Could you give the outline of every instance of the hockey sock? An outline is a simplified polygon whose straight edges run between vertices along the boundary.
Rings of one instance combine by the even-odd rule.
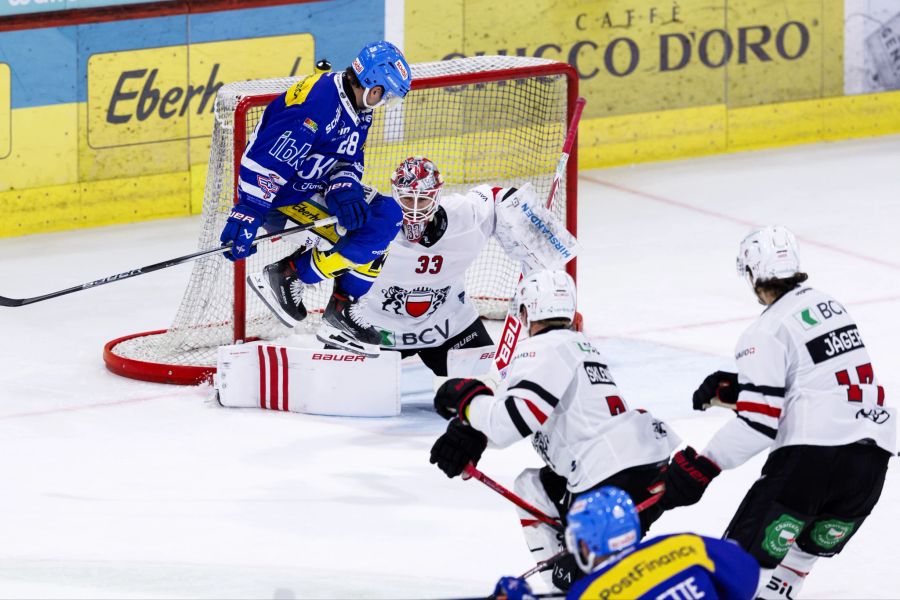
[[[819,557],[806,553],[794,544],[790,548],[782,561],[775,569],[770,571],[768,577],[761,577],[760,582],[761,586],[756,597],[765,600],[793,600],[797,598],[804,582],[813,565]]]

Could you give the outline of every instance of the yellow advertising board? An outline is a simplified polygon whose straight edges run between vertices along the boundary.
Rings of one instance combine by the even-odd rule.
[[[88,145],[94,149],[109,148],[208,137],[211,133],[215,95],[224,82],[297,74],[312,71],[314,43],[312,34],[289,35],[175,46],[91,55],[88,64]]]
[[[675,1],[609,0],[594,3],[581,0],[535,0],[525,3],[497,3],[492,0],[446,0],[438,4],[406,2],[405,39],[407,55],[411,62],[438,60],[460,56],[503,54],[544,57],[570,63],[579,73],[582,94],[588,98],[585,116],[590,118],[715,105],[744,106],[815,98],[842,94],[842,14],[821,0],[793,0],[789,3],[772,0],[681,0]]]
[[[11,88],[10,69],[8,64],[4,63],[0,63],[0,159],[6,158],[11,153]]]

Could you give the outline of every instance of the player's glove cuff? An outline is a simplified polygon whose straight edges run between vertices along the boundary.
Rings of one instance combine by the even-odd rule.
[[[660,501],[660,505],[667,510],[675,507],[692,505],[699,501],[709,484],[721,471],[720,467],[706,457],[698,454],[694,448],[689,446],[674,454],[664,477],[666,486],[665,491]]]
[[[471,401],[478,395],[494,395],[494,391],[478,379],[468,378],[452,378],[443,383],[435,393],[434,406],[437,413],[447,420],[457,417],[463,422],[467,422],[466,409]]]

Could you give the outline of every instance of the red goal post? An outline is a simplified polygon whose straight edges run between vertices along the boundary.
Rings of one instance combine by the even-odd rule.
[[[400,107],[376,111],[366,148],[366,182],[389,194],[389,176],[398,163],[408,155],[425,155],[435,161],[446,180],[446,193],[462,192],[480,183],[502,186],[533,182],[539,196],[547,197],[578,94],[578,73],[569,64],[529,57],[484,56],[412,65],[412,90]],[[110,341],[103,349],[106,367],[116,374],[141,380],[193,385],[208,379],[215,371],[216,347],[238,341],[284,337],[290,331],[279,325],[253,294],[247,295],[245,274],[253,272],[295,250],[297,241],[290,239],[260,243],[256,255],[233,264],[218,255],[197,261],[172,326],[167,330],[137,333]],[[241,152],[266,106],[298,79],[285,78],[226,84],[217,96],[199,242],[199,249],[215,247],[230,206],[235,202]],[[493,240],[467,273],[467,297],[476,304],[482,317],[503,319],[518,278],[518,269]],[[577,143],[571,155],[552,211],[577,235]],[[304,301],[314,315],[299,326],[312,331],[330,293],[330,285],[322,284],[304,293]],[[566,267],[575,278],[575,260]]]

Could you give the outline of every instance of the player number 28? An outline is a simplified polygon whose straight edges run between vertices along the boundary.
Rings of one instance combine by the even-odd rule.
[[[421,274],[427,272],[431,274],[436,274],[440,272],[443,261],[443,257],[439,255],[432,256],[424,255],[418,258],[419,266],[415,269],[415,273]]]
[[[351,135],[340,144],[337,150],[337,153],[351,155],[351,156],[355,154],[357,150],[358,141],[359,137],[358,132],[353,131]]]

